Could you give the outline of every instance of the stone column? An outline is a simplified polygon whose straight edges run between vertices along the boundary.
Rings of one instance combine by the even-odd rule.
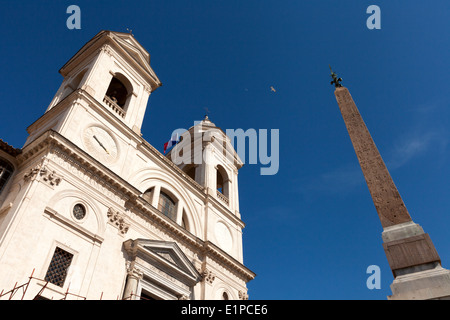
[[[123,296],[123,299],[130,300],[136,300],[136,296],[137,294],[139,281],[143,278],[143,273],[138,269],[134,266],[134,263],[131,263],[128,269],[126,285]]]

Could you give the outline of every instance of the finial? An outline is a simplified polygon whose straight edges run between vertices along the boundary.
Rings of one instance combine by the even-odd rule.
[[[208,108],[206,107],[204,108],[205,112],[205,115],[204,120],[209,120],[208,115],[210,112]]]
[[[332,85],[334,84],[336,88],[341,87],[342,87],[342,84],[340,83],[342,80],[342,78],[338,78],[336,74],[337,73],[334,73],[330,65],[329,66],[331,72],[331,76],[333,80],[330,84]]]
[[[126,28],[130,35],[131,34],[133,37],[134,35],[132,33],[132,29]]]

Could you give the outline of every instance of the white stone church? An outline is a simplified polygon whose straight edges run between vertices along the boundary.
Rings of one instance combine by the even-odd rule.
[[[176,165],[171,159],[175,148],[165,156],[142,138],[141,129],[149,96],[162,84],[150,66],[150,54],[128,33],[101,31],[81,48],[59,71],[64,80],[44,114],[27,128],[29,135],[22,149],[16,149],[0,139],[0,299],[105,299],[160,300],[247,299],[247,283],[256,275],[243,264],[242,230],[245,226],[239,211],[238,186],[238,172],[243,163],[230,144],[229,138],[207,118],[187,131],[194,134],[180,142],[179,146],[200,143],[204,161],[196,164],[187,162]],[[215,130],[214,138],[205,139],[203,133]]]

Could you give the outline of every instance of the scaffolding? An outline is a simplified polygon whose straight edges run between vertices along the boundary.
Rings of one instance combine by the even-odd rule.
[[[19,300],[24,300],[28,289],[29,289],[30,283],[34,280],[41,283],[42,287],[40,289],[37,293],[32,295],[32,299],[28,300],[54,300],[52,295],[51,299],[49,297],[43,294],[46,289],[51,290],[47,287],[49,282],[49,281],[42,279],[37,278],[33,276],[35,271],[34,268],[29,277],[28,276],[28,281],[18,286],[18,282],[15,283],[14,288],[6,292],[5,293],[3,289],[0,293],[0,300],[5,300],[3,299],[12,300],[19,291],[22,295]],[[80,300],[87,300],[86,297],[69,292],[70,284],[66,290],[64,294],[58,292],[58,294],[63,296],[62,298],[56,300],[67,300],[67,297],[70,296],[74,297]],[[131,292],[129,296],[120,299],[118,295],[116,300],[151,300],[147,297],[138,295]],[[99,300],[102,300],[103,296],[103,292],[102,291]]]
[[[28,277],[28,281],[18,286],[18,282],[15,283],[14,288],[6,292],[5,293],[3,289],[0,293],[0,300],[6,298],[11,301],[18,292],[22,294],[19,300],[24,300],[26,294],[31,282],[34,281],[43,283],[42,288],[35,294],[31,300],[53,300],[53,296],[49,298],[43,295],[44,292],[47,288],[49,281],[42,279],[37,278],[33,276],[35,271],[33,268],[32,274]],[[86,297],[81,296],[70,292],[69,289],[70,285],[63,295],[63,298],[57,300],[67,300],[67,296],[72,296],[78,299],[86,300]],[[100,301],[103,296],[103,291],[100,297]]]

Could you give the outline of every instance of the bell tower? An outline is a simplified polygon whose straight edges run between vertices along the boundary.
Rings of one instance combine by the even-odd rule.
[[[132,34],[108,31],[101,31],[80,49],[59,71],[63,77],[63,81],[48,107],[44,115],[28,128],[29,135],[26,144],[31,142],[48,129],[52,129],[77,144],[81,138],[79,131],[84,123],[97,123],[101,127],[115,128],[122,131],[130,131],[140,136],[143,119],[150,94],[162,84],[150,66],[150,55],[136,40]]]
[[[166,156],[176,164],[189,176],[204,188],[206,193],[215,198],[234,214],[239,215],[238,183],[238,171],[243,165],[243,163],[232,145],[229,137],[209,119],[207,114],[202,121],[198,122],[188,130],[181,135],[179,143]]]

